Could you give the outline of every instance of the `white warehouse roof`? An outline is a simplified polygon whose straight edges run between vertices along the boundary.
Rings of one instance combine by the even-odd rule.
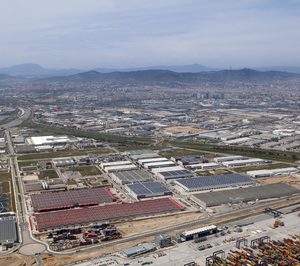
[[[217,163],[212,162],[210,163],[202,163],[189,165],[188,168],[193,169],[198,169],[207,168],[211,167],[212,168],[221,166]]]
[[[128,161],[121,161],[107,162],[103,162],[100,164],[102,168],[104,168],[110,166],[125,165],[130,164],[133,162],[126,160]]]
[[[141,164],[152,162],[167,161],[168,159],[164,157],[157,157],[159,158],[155,157],[157,158],[152,158],[142,159],[138,160],[138,163]]]
[[[245,156],[236,155],[238,156],[232,156],[218,157],[214,158],[214,161],[217,162],[234,161],[235,160],[244,160],[249,158],[247,157],[243,157]]]
[[[249,171],[248,170],[247,175],[249,175],[253,177],[260,176],[266,176],[279,175],[293,173],[299,172],[299,169],[294,167],[288,167],[288,168],[270,169],[263,170]]]
[[[169,171],[173,171],[186,170],[186,169],[180,166],[172,166],[170,167],[155,168],[154,167],[151,171],[156,174],[157,173]]]
[[[205,227],[199,228],[192,230],[183,232],[182,235],[186,235],[184,236],[196,234],[198,233],[207,231],[216,229],[217,227],[214,225],[209,225],[211,226],[207,226]]]
[[[107,172],[112,172],[116,171],[129,170],[136,169],[137,167],[137,166],[133,164],[130,164],[126,165],[119,165],[106,167],[105,170]]]
[[[244,165],[250,164],[254,164],[258,163],[257,164],[265,162],[265,160],[257,158],[251,158],[243,160],[238,160],[228,161],[222,162],[223,165],[227,167],[233,166]]]
[[[70,142],[74,142],[74,140],[72,140],[67,136],[40,136],[36,137],[30,137],[26,139],[26,141],[28,144],[37,146],[39,145],[54,144],[58,144]]]
[[[146,168],[156,168],[162,166],[172,166],[176,164],[172,161],[168,160],[166,161],[155,162],[151,162],[144,164],[145,169]]]

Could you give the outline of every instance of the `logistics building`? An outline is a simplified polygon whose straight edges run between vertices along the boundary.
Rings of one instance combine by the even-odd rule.
[[[193,240],[196,239],[217,233],[218,232],[218,228],[214,225],[209,225],[211,226],[208,226],[192,230],[188,231],[186,231],[180,234],[180,239],[182,242],[187,241]]]
[[[187,166],[188,169],[195,170],[201,169],[202,170],[206,170],[219,168],[221,166],[217,163],[212,162],[210,163],[206,163],[192,164]]]
[[[166,167],[175,166],[174,162],[169,160],[165,161],[153,162],[146,163],[143,165],[146,169],[150,169],[157,168]]]
[[[140,159],[136,162],[139,162],[137,163],[143,166],[144,164],[153,162],[157,162],[168,161],[168,159],[164,157],[155,157],[157,158],[152,158]]]
[[[228,174],[224,175],[202,176],[192,178],[182,179],[176,180],[175,183],[189,192],[208,190],[219,189],[231,187],[237,187],[244,186],[255,185],[256,182],[248,177],[249,176],[245,176],[238,174]]]
[[[238,156],[232,156],[218,157],[214,158],[214,161],[218,163],[222,163],[228,161],[243,160],[249,159],[247,158],[249,157],[242,156],[236,155]]]
[[[65,191],[53,192],[45,192],[31,195],[31,199],[32,205],[34,211],[47,211],[63,209],[74,208],[73,207],[97,205],[103,203],[110,203],[116,200],[112,193],[111,193],[107,187],[105,188],[98,188],[82,189]]]
[[[60,145],[68,143],[74,143],[78,142],[78,139],[67,137],[69,136],[38,136],[34,137],[29,137],[26,139],[26,143],[29,145],[39,146],[46,145]]]
[[[116,183],[124,185],[126,184],[140,182],[153,180],[151,174],[146,171],[141,169],[136,169],[138,170],[131,170],[115,172],[111,173],[110,176]]]
[[[224,204],[234,204],[244,202],[277,198],[288,196],[292,196],[292,195],[300,193],[300,189],[295,188],[290,186],[286,184],[271,184],[267,185],[251,187],[234,189],[230,189],[225,191],[218,191],[202,193],[194,194],[192,198],[194,198],[197,203],[204,207],[211,207],[218,206]]]
[[[138,217],[152,216],[156,214],[163,214],[177,212],[184,210],[184,207],[182,206],[173,199],[169,198],[157,198],[159,199],[144,200],[131,203],[111,204],[100,206],[100,205],[91,207],[79,208],[47,212],[35,213],[31,220],[37,231],[51,230],[59,228],[63,228],[75,226],[80,226],[94,223],[94,224],[106,222],[111,222],[129,219],[131,220]]]
[[[173,157],[170,159],[178,163],[179,165],[186,166],[194,164],[207,163],[208,163],[208,161],[207,159],[202,157],[198,155],[190,155],[186,156],[178,157]]]
[[[186,169],[181,166],[173,166],[171,167],[155,168],[151,170],[155,175],[163,180],[167,180],[180,178],[193,177],[194,175],[192,172]]]
[[[18,241],[17,225],[16,221],[16,217],[14,213],[6,212],[8,213],[1,213],[0,216],[0,245],[4,246],[5,245],[9,244],[12,245],[13,243]]]
[[[162,184],[158,182],[153,181],[149,181],[147,182],[141,182],[133,184],[130,184],[126,185],[126,188],[134,198],[138,199],[154,197],[163,196],[168,196],[172,195],[172,193],[167,187]]]
[[[223,163],[221,164],[229,168],[232,167],[246,166],[255,165],[266,164],[271,163],[273,162],[269,160],[265,160],[257,158],[248,158],[250,159],[241,160],[237,160],[221,162]]]
[[[269,177],[272,176],[285,175],[294,174],[299,172],[299,169],[294,167],[288,167],[288,168],[270,169],[262,170],[248,171],[247,174],[248,175],[255,178]]]
[[[134,247],[123,249],[122,252],[126,257],[132,257],[147,253],[148,252],[155,251],[156,249],[156,245],[153,243],[144,243],[139,245],[138,245]]]

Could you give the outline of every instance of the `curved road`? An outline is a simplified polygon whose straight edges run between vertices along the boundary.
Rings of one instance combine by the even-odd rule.
[[[5,124],[0,125],[0,130],[4,130],[10,128],[15,127],[20,125],[25,121],[30,118],[31,114],[31,110],[30,109],[26,109],[18,107],[19,111],[18,116],[16,119]]]

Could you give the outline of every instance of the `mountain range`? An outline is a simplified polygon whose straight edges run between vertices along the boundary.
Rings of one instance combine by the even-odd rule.
[[[271,82],[277,80],[285,80],[293,78],[297,78],[300,79],[300,74],[276,71],[259,71],[251,69],[242,69],[238,70],[205,71],[196,73],[180,73],[167,70],[142,70],[138,71],[122,72],[100,73],[96,71],[90,71],[68,76],[44,78],[45,81],[70,82],[116,82],[128,84],[169,84],[173,83],[198,84],[206,82],[217,82],[222,83],[230,81],[246,81]]]
[[[68,76],[77,74],[89,71],[89,70],[72,68],[68,69],[50,69],[44,68],[37,64],[29,63],[25,63],[27,64],[22,64],[4,68],[0,68],[0,74],[3,74],[12,76],[32,78],[37,78],[59,76]],[[143,71],[150,70],[166,70],[179,73],[193,73],[213,71],[224,70],[222,69],[211,68],[200,64],[189,64],[191,65],[172,66],[164,65],[144,67],[126,68],[95,68],[90,70],[94,71],[102,73],[123,72]],[[300,73],[300,67],[292,67],[276,66],[268,67],[252,68],[260,71],[279,71],[293,73]]]

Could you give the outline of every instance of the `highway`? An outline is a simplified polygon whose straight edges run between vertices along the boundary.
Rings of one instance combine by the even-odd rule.
[[[30,109],[26,109],[22,108],[19,107],[18,117],[16,119],[5,124],[0,125],[0,130],[3,130],[8,129],[14,127],[16,127],[20,125],[25,121],[30,118],[31,114],[31,110]]]

